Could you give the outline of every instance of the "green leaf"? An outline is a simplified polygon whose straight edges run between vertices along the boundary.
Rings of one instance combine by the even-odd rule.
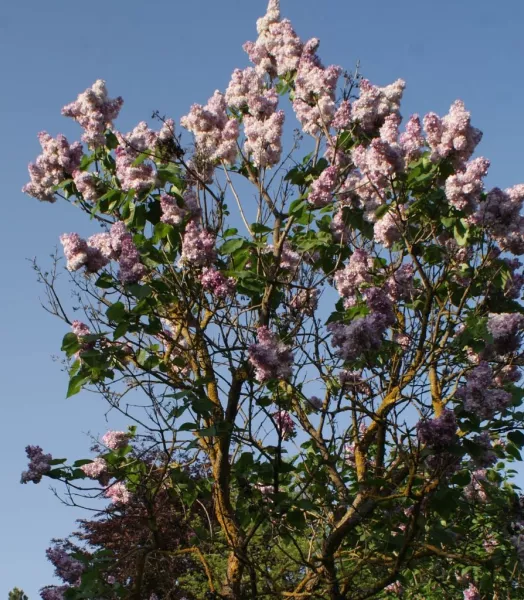
[[[524,433],[521,431],[517,430],[511,432],[507,434],[508,439],[519,448],[522,448],[524,445]]]
[[[225,242],[220,248],[219,252],[224,255],[228,255],[240,249],[243,245],[245,240],[241,238],[235,238]]]
[[[84,385],[89,381],[89,377],[82,372],[76,375],[75,375],[70,379],[67,392],[66,398],[70,398],[80,392]]]
[[[380,205],[375,211],[375,215],[377,219],[381,219],[384,215],[388,213],[391,207],[391,205],[385,204]]]
[[[106,315],[109,320],[118,323],[124,319],[126,315],[126,308],[122,302],[116,302],[109,307],[106,311]]]
[[[140,300],[149,297],[152,293],[152,289],[148,284],[143,285],[137,283],[131,284],[126,286],[126,289],[136,298]]]
[[[108,289],[114,287],[114,282],[115,284],[113,277],[108,273],[102,273],[98,278],[96,282],[95,281],[95,286],[104,289]]]
[[[273,230],[269,227],[260,223],[255,223],[250,226],[250,227],[253,233],[258,234],[268,233],[272,231]]]
[[[68,332],[64,337],[62,343],[61,350],[67,353],[68,358],[69,357],[75,354],[80,348],[80,344],[77,336],[72,332]]]

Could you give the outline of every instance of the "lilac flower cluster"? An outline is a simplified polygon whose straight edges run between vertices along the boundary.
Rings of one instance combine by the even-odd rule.
[[[156,174],[152,165],[146,162],[142,162],[139,164],[135,164],[136,158],[134,151],[120,145],[115,151],[116,173],[122,190],[128,191],[133,190],[138,193],[139,192],[150,189],[156,185]]]
[[[471,582],[469,586],[463,593],[463,599],[466,600],[481,600],[481,598],[480,593],[477,587],[472,583]]]
[[[308,198],[308,203],[315,207],[321,207],[325,206],[331,202],[333,198],[333,193],[337,184],[338,170],[336,166],[330,166],[324,170],[318,178],[313,183]]]
[[[304,132],[314,136],[322,132],[327,132],[336,113],[335,94],[338,79],[342,69],[334,65],[324,68],[315,52],[320,42],[314,38],[305,43],[298,67],[295,82],[295,95],[293,103],[293,108]]]
[[[95,203],[101,195],[98,178],[92,173],[87,171],[81,171],[77,169],[72,174],[74,182],[78,192],[84,200]]]
[[[384,591],[389,594],[394,594],[398,597],[402,597],[404,593],[404,589],[400,581],[396,581],[384,587]]]
[[[107,474],[108,466],[106,461],[102,457],[97,457],[90,463],[84,465],[80,467],[83,472],[90,478],[95,479],[99,479]]]
[[[74,320],[71,325],[72,332],[77,336],[78,340],[80,346],[78,351],[75,355],[75,358],[80,359],[82,352],[88,351],[94,347],[94,341],[88,342],[83,339],[86,336],[91,334],[91,331],[87,325],[82,322],[78,320]]]
[[[504,191],[496,188],[489,191],[484,201],[480,203],[478,210],[471,218],[474,222],[487,228],[503,250],[518,255],[524,254],[524,217],[520,215],[524,200],[524,185],[520,184]]]
[[[210,268],[204,267],[200,276],[201,283],[204,289],[210,291],[216,298],[223,298],[234,295],[236,281],[232,277],[226,278],[221,272],[214,268]]]
[[[350,230],[345,222],[344,217],[344,212],[340,207],[334,214],[330,224],[330,229],[334,240],[339,243],[344,244],[348,243],[350,236]]]
[[[46,555],[48,559],[55,567],[55,575],[64,581],[71,584],[78,584],[81,576],[84,570],[84,565],[79,561],[71,557],[64,548],[57,544],[56,546],[51,547],[46,550]]]
[[[448,114],[443,119],[434,113],[428,113],[423,119],[427,142],[431,150],[430,159],[435,162],[448,157],[452,158],[456,167],[461,168],[471,156],[482,137],[482,132],[470,125],[470,113],[465,110],[464,103],[460,100],[456,100],[452,105]]]
[[[92,148],[96,148],[105,144],[105,139],[104,134],[107,128],[111,127],[113,121],[117,118],[124,100],[120,97],[113,99],[109,99],[104,80],[97,80],[92,87],[87,89],[77,97],[77,100],[65,106],[62,110],[62,114],[67,117],[70,117],[77,121],[84,130],[82,139],[86,144]]]
[[[22,188],[23,192],[42,201],[55,202],[55,187],[71,176],[78,169],[83,153],[81,144],[77,141],[70,145],[65,136],[60,134],[54,139],[46,132],[42,132],[37,135],[43,151],[37,158],[35,162],[30,164],[28,168],[31,181]]]
[[[488,500],[488,496],[484,484],[487,479],[487,471],[484,469],[479,469],[471,472],[471,481],[464,489],[464,497],[470,502],[475,502],[486,503]]]
[[[311,396],[308,400],[309,405],[315,409],[316,410],[321,410],[323,407],[323,403],[322,399],[316,396]]]
[[[146,267],[140,263],[140,255],[132,239],[132,235],[127,230],[123,222],[117,222],[112,225],[110,232],[96,234],[85,240],[75,233],[63,234],[60,238],[67,261],[67,269],[75,272],[85,265],[87,273],[95,273],[108,264],[110,260],[119,260],[120,271],[119,276],[122,283],[132,283],[140,280],[146,273]]]
[[[355,165],[377,191],[383,195],[384,190],[389,187],[397,172],[403,171],[403,159],[397,148],[382,138],[374,138],[368,146],[359,145],[352,151],[351,156]]]
[[[244,151],[252,157],[254,164],[260,167],[270,167],[276,165],[280,160],[282,149],[282,144],[281,142],[285,117],[285,112],[281,110],[275,112],[266,118],[260,118],[249,115],[244,116],[244,128],[246,139],[244,146]]]
[[[308,316],[312,316],[317,308],[318,302],[319,290],[314,288],[309,289],[302,289],[291,298],[289,303],[290,309]]]
[[[163,145],[168,141],[172,139],[176,125],[172,119],[166,119],[159,132],[151,130],[144,121],[140,122],[132,131],[125,135],[118,133],[117,136],[121,147],[125,148],[126,152],[135,158],[142,154],[147,154],[152,160],[157,159]]]
[[[124,447],[128,445],[129,439],[129,434],[121,431],[117,431],[109,430],[102,438],[102,442],[108,449],[113,450],[117,450]]]
[[[520,344],[520,334],[524,328],[524,315],[517,313],[490,313],[488,317],[487,326],[489,332],[493,337],[495,350],[500,354],[505,354],[517,350]]]
[[[451,205],[460,210],[471,213],[476,209],[482,192],[484,188],[482,178],[486,176],[490,163],[487,159],[480,157],[465,164],[464,169],[447,178],[445,185],[445,190],[446,196]]]
[[[187,217],[191,218],[200,215],[200,208],[198,203],[198,199],[195,193],[192,189],[187,189],[182,196],[183,202],[183,206],[180,206],[177,200],[173,197],[163,193],[160,198],[161,210],[162,212],[161,221],[178,227]]]
[[[30,446],[30,445],[25,448],[26,454],[29,459],[28,470],[23,472],[21,476],[21,483],[27,483],[31,481],[36,484],[40,482],[43,476],[51,470],[51,462],[53,459],[51,454],[44,454],[42,448],[38,446]]]
[[[399,114],[400,104],[405,86],[405,82],[400,79],[389,85],[381,88],[373,85],[369,81],[364,79],[360,84],[360,94],[358,99],[353,103],[352,110],[352,121],[360,127],[362,131],[368,134],[372,134],[378,130],[384,123],[387,116],[394,114]]]
[[[389,211],[377,221],[374,223],[374,239],[377,243],[381,243],[386,248],[390,248],[393,244],[401,239],[401,221],[405,211],[404,206],[400,205],[397,212],[394,207],[391,207]]]
[[[493,446],[488,432],[484,430],[481,434],[473,436],[472,441],[477,445],[479,452],[478,454],[472,457],[473,462],[481,468],[489,467],[493,465],[497,462],[497,456],[493,450]]]
[[[479,365],[470,371],[467,376],[465,385],[458,389],[456,394],[463,402],[465,409],[475,415],[482,420],[492,418],[494,414],[503,410],[511,403],[511,394],[502,389],[494,387],[493,373],[491,368],[487,362],[482,361]]]
[[[348,325],[337,323],[330,323],[327,327],[332,335],[331,344],[337,348],[336,355],[346,361],[351,361],[355,359],[360,355],[364,353],[378,350],[382,342],[382,337],[385,331],[384,320],[381,314],[371,314],[353,321]]]
[[[243,47],[252,63],[256,65],[256,71],[261,76],[268,74],[273,78],[282,76],[297,69],[302,52],[302,44],[288,19],[280,20],[280,13],[279,0],[270,0],[266,15],[257,21],[257,31],[259,36],[256,42],[246,42]]]
[[[266,326],[258,327],[257,334],[258,342],[249,346],[249,361],[255,370],[255,377],[260,383],[264,383],[272,379],[286,379],[290,377],[292,372],[293,355],[289,347],[279,340],[275,334],[269,330]]]
[[[371,272],[373,268],[373,260],[366,251],[357,248],[351,256],[345,268],[336,272],[334,278],[337,291],[344,300],[344,304],[348,308],[355,305],[357,301],[357,293],[360,287],[364,284],[368,284],[372,281]]]
[[[64,585],[62,586],[46,586],[40,590],[40,595],[43,600],[64,600],[65,596],[65,592],[72,587],[68,585]]]
[[[331,125],[334,129],[343,130],[349,128],[351,124],[352,109],[351,104],[348,100],[343,100],[339,105],[336,111],[333,119]]]
[[[371,389],[368,383],[363,380],[361,371],[357,371],[341,370],[338,375],[340,384],[343,390],[347,391],[358,392],[366,394],[370,393]]]
[[[123,482],[116,482],[107,488],[104,494],[105,497],[110,499],[115,504],[122,504],[124,505],[129,503],[131,499],[131,494]]]
[[[190,221],[186,227],[182,242],[182,249],[180,261],[180,265],[189,265],[197,267],[208,266],[216,260],[216,238],[212,233],[199,227],[194,221]]]
[[[451,444],[456,438],[457,424],[455,414],[452,410],[444,409],[439,417],[432,419],[419,421],[417,425],[417,434],[420,442],[435,449],[442,449]]]
[[[282,438],[286,439],[293,436],[295,432],[295,424],[292,418],[288,412],[284,410],[279,410],[272,415],[273,420],[276,428]]]
[[[237,151],[237,141],[239,134],[238,122],[234,119],[229,119],[227,113],[227,105],[225,96],[216,90],[205,106],[193,104],[188,115],[184,116],[181,120],[181,125],[194,134],[196,143],[196,148],[199,155],[212,162],[221,161],[231,164],[235,162]]]

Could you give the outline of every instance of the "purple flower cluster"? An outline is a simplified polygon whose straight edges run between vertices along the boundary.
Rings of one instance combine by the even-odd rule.
[[[234,295],[235,291],[235,281],[232,277],[226,278],[221,272],[214,268],[210,268],[204,267],[200,276],[200,280],[204,289],[209,291],[218,298],[223,298]]]
[[[282,144],[281,142],[285,117],[285,112],[281,110],[275,112],[266,118],[261,118],[249,115],[245,115],[244,120],[244,128],[246,139],[244,146],[244,151],[252,157],[254,164],[260,167],[270,167],[276,165],[280,160],[282,149]]]
[[[56,546],[51,547],[46,550],[46,555],[48,559],[55,567],[55,575],[64,581],[70,584],[77,584],[84,570],[83,564],[69,555],[64,548],[57,544]]]
[[[333,198],[333,193],[337,183],[338,169],[334,166],[330,166],[324,170],[318,178],[313,182],[308,198],[308,203],[315,207],[321,207],[325,206],[331,202]]]
[[[435,162],[448,157],[452,158],[456,167],[461,168],[472,155],[482,136],[482,132],[470,125],[470,113],[465,110],[464,103],[460,100],[456,100],[452,105],[448,114],[443,119],[434,113],[428,113],[423,119],[427,142],[431,150],[431,160]]]
[[[70,145],[66,137],[60,134],[54,139],[46,132],[42,132],[37,136],[42,147],[42,152],[37,158],[35,162],[30,164],[28,168],[31,181],[22,188],[23,192],[42,201],[55,202],[55,187],[71,176],[78,169],[83,154],[81,145],[78,141]]]
[[[51,470],[51,465],[50,463],[53,459],[51,454],[44,454],[42,448],[38,446],[27,446],[25,449],[27,457],[29,458],[28,470],[23,472],[21,476],[21,483],[27,483],[31,481],[36,484],[40,482],[43,476]]]
[[[401,204],[398,208],[399,215],[393,206],[389,211],[377,221],[374,223],[374,239],[377,243],[381,243],[386,248],[390,248],[393,244],[401,239],[401,220],[405,210]]]
[[[195,193],[192,189],[187,189],[182,196],[183,202],[183,206],[180,206],[178,200],[173,197],[163,193],[160,198],[161,210],[162,212],[161,221],[178,227],[187,217],[193,217],[200,214],[200,210],[197,197]]]
[[[266,326],[258,327],[257,334],[258,342],[249,346],[249,361],[255,370],[255,377],[260,383],[264,383],[272,379],[288,379],[292,374],[293,355],[289,347],[279,340],[275,334],[269,330]]]
[[[193,104],[188,115],[184,116],[181,120],[181,125],[194,134],[196,143],[196,148],[199,155],[212,162],[217,161],[223,161],[231,164],[235,162],[237,151],[237,141],[239,134],[238,122],[234,119],[229,119],[227,113],[227,105],[225,96],[217,90],[205,106]]]
[[[190,221],[186,227],[182,242],[182,249],[180,263],[182,265],[201,266],[199,267],[208,266],[216,260],[216,238],[212,233],[199,227],[194,221]]]
[[[272,415],[273,420],[276,428],[282,438],[286,439],[293,436],[295,432],[295,424],[292,418],[288,412],[284,410],[279,410]]]
[[[464,497],[470,502],[475,502],[486,503],[488,500],[488,496],[484,484],[487,479],[487,471],[484,469],[479,469],[471,473],[471,481],[464,489]]]
[[[105,139],[104,134],[107,128],[111,127],[113,121],[117,118],[124,100],[120,97],[113,99],[109,99],[104,80],[97,80],[93,85],[78,96],[77,100],[65,106],[62,110],[62,114],[67,117],[70,117],[77,121],[84,130],[82,139],[86,144],[92,148],[96,148],[105,144]]]
[[[487,227],[491,234],[499,244],[502,250],[518,255],[524,254],[524,218],[520,214],[524,201],[524,185],[520,184],[504,191],[498,188],[492,189],[480,204],[478,210],[472,219],[475,223]]]
[[[135,192],[139,192],[150,189],[156,185],[156,174],[152,165],[146,162],[142,162],[136,165],[136,156],[133,151],[120,145],[115,151],[116,161],[116,173],[120,183],[120,187],[126,191],[134,190]]]
[[[466,600],[481,600],[481,598],[480,593],[477,587],[472,583],[471,582],[469,586],[463,593],[463,599]]]
[[[108,449],[113,450],[117,450],[128,445],[129,439],[129,434],[121,431],[117,431],[109,430],[102,438],[102,442]]]
[[[334,213],[334,214],[330,224],[330,229],[334,240],[342,244],[348,243],[350,236],[350,229],[346,224],[344,218],[344,212],[341,208]]]
[[[159,158],[158,155],[162,147],[165,143],[173,138],[175,128],[175,124],[172,119],[168,119],[163,123],[159,132],[151,130],[144,121],[140,122],[132,131],[124,135],[119,133],[117,136],[121,147],[125,148],[126,152],[136,158],[141,154],[146,154],[153,160]]]
[[[146,275],[147,271],[146,267],[140,262],[140,254],[133,241],[130,234],[129,234],[122,239],[120,256],[119,257],[119,267],[120,265],[119,277],[120,281],[125,284],[135,283],[141,280]]]
[[[65,596],[64,595],[67,590],[71,589],[71,586],[67,585],[61,586],[46,586],[40,590],[40,595],[43,600],[64,600]]]
[[[77,169],[72,174],[74,182],[78,192],[84,200],[95,203],[101,195],[99,187],[99,180],[93,173],[85,171],[81,171]]]
[[[475,415],[482,420],[492,418],[494,414],[503,410],[511,403],[511,394],[502,389],[494,387],[493,373],[491,368],[487,362],[482,361],[479,365],[470,371],[467,376],[465,385],[457,390],[456,395],[463,401],[464,407],[467,411]]]
[[[347,100],[343,100],[336,111],[333,119],[331,125],[334,129],[343,130],[349,128],[351,124],[352,108],[350,102]]]
[[[374,138],[368,146],[359,145],[352,151],[351,156],[355,165],[371,184],[381,195],[391,184],[396,174],[403,170],[403,158],[396,146],[381,138]]]
[[[452,443],[456,438],[457,424],[455,414],[452,410],[444,409],[439,417],[432,419],[419,421],[417,425],[417,434],[420,442],[435,449],[442,449]]]
[[[493,337],[495,350],[500,354],[505,354],[517,350],[520,344],[520,339],[519,335],[522,331],[524,327],[524,315],[517,313],[490,313],[488,317],[487,326],[489,332]]]
[[[337,348],[336,355],[346,361],[352,361],[364,353],[377,350],[381,347],[382,337],[386,328],[383,316],[379,314],[370,314],[355,320],[348,325],[337,323],[329,323],[328,328],[332,335],[332,345]]]
[[[480,451],[478,455],[472,456],[473,462],[481,468],[489,467],[493,465],[497,462],[497,456],[493,450],[493,446],[488,432],[484,430],[481,434],[473,436],[472,440],[477,446],[479,451]]]

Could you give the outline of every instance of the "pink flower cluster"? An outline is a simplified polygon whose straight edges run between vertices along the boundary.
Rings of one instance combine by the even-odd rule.
[[[92,87],[87,89],[77,97],[77,100],[65,106],[62,110],[62,114],[67,117],[70,117],[77,121],[84,130],[82,139],[86,144],[92,148],[104,146],[105,142],[104,134],[107,128],[111,127],[113,121],[117,118],[124,100],[120,97],[114,99],[110,99],[107,92],[105,81],[101,80],[97,80]]]
[[[405,86],[405,82],[400,79],[389,85],[381,88],[374,85],[365,79],[360,82],[360,94],[358,99],[353,103],[352,110],[352,121],[356,124],[367,134],[373,134],[383,125],[387,116],[394,114],[399,114],[400,104]]]
[[[460,210],[471,213],[476,209],[484,186],[482,179],[486,176],[490,163],[487,159],[480,157],[465,164],[464,169],[447,178],[445,185],[445,190],[446,196],[451,205]]]
[[[142,121],[130,132],[124,135],[119,133],[117,136],[121,147],[125,148],[128,153],[136,158],[143,153],[154,159],[158,158],[158,154],[162,146],[174,137],[175,124],[172,119],[168,119],[163,123],[159,132],[154,131],[149,128],[146,122]]]
[[[333,198],[333,193],[337,184],[338,170],[336,166],[330,166],[323,171],[320,175],[313,183],[308,198],[308,203],[315,207],[323,207],[330,203]]]
[[[452,105],[448,114],[443,119],[434,113],[428,113],[423,119],[427,142],[431,150],[430,160],[435,161],[450,157],[457,168],[462,168],[472,155],[482,136],[482,132],[470,125],[470,113],[465,110],[464,103],[460,100],[456,100]]]
[[[136,158],[134,152],[123,146],[119,146],[115,151],[116,173],[120,183],[120,187],[126,191],[134,190],[135,192],[139,192],[150,189],[156,185],[156,174],[152,165],[146,162],[142,162],[139,164],[135,164]]]
[[[400,581],[396,581],[384,587],[384,591],[389,594],[394,594],[399,597],[401,597],[404,593],[404,589]]]
[[[42,448],[38,446],[27,446],[25,449],[27,457],[29,458],[28,470],[23,472],[21,476],[21,483],[27,483],[31,481],[36,484],[40,482],[43,476],[51,470],[51,462],[53,459],[51,454],[44,454]]]
[[[487,472],[484,468],[471,472],[471,479],[469,484],[464,489],[464,497],[470,502],[475,502],[486,503],[488,500],[488,495],[484,484],[487,480]]]
[[[109,430],[102,438],[102,442],[108,449],[113,450],[117,450],[124,447],[128,445],[129,439],[129,434],[121,431],[117,431]]]
[[[386,248],[390,248],[393,244],[401,239],[401,224],[405,211],[404,206],[401,205],[397,207],[392,206],[389,211],[374,223],[373,232],[374,230],[374,239],[377,243],[381,243]]]
[[[77,169],[73,173],[73,179],[78,192],[84,200],[91,202],[96,202],[101,195],[99,187],[99,180],[93,173],[86,171],[81,171]]]
[[[219,271],[214,268],[210,268],[204,267],[200,276],[200,280],[204,289],[209,291],[218,298],[224,298],[228,296],[232,296],[235,292],[235,281],[232,277],[227,278]]]
[[[88,273],[95,273],[108,264],[112,260],[118,260],[120,268],[119,277],[122,283],[131,283],[139,281],[146,273],[146,267],[140,263],[140,255],[132,239],[132,235],[128,232],[123,222],[117,222],[111,226],[110,232],[96,234],[85,240],[76,233],[64,234],[60,237],[67,263],[67,270],[76,271],[85,266]]]
[[[432,419],[420,421],[417,425],[417,434],[420,442],[432,448],[441,450],[450,445],[456,439],[457,424],[455,414],[452,410],[444,409],[439,417]]]
[[[60,134],[54,139],[46,132],[42,132],[37,136],[42,148],[42,152],[37,158],[35,162],[30,164],[28,168],[31,181],[22,188],[23,192],[42,201],[55,202],[55,187],[71,176],[78,169],[83,154],[81,145],[78,141],[70,145],[65,136]]]
[[[314,136],[322,132],[328,131],[336,112],[335,95],[337,83],[342,69],[334,65],[324,68],[315,52],[319,43],[318,39],[313,38],[304,45],[303,52],[299,62],[295,84],[295,95],[293,103],[293,108],[304,132]]]
[[[101,457],[97,457],[90,463],[84,465],[80,467],[83,472],[90,478],[95,479],[99,479],[105,475],[106,475],[108,468],[107,462]]]
[[[180,265],[189,265],[197,267],[208,266],[216,260],[216,238],[212,233],[199,227],[194,221],[190,221],[186,227],[182,242],[182,249],[180,261]]]
[[[463,600],[481,600],[480,592],[479,591],[477,587],[472,583],[471,582],[469,586],[463,593]]]
[[[81,576],[84,570],[84,565],[79,561],[71,557],[64,548],[57,544],[56,546],[51,547],[46,550],[46,555],[48,559],[55,567],[55,575],[64,581],[71,584],[78,584]]]
[[[249,361],[255,370],[255,377],[260,383],[264,383],[272,379],[288,379],[292,374],[293,355],[289,347],[279,340],[275,334],[269,330],[266,326],[258,327],[257,334],[258,342],[250,346],[249,351]]]
[[[181,120],[181,125],[194,134],[196,143],[197,154],[212,162],[221,161],[231,164],[235,162],[237,151],[237,141],[239,134],[238,122],[234,119],[229,119],[227,113],[227,105],[225,96],[217,90],[205,106],[193,104],[188,115],[184,116]]]
[[[317,308],[318,302],[319,290],[314,288],[309,289],[302,289],[291,298],[289,305],[291,309],[297,312],[308,316],[312,316]]]
[[[272,415],[273,420],[276,428],[283,440],[293,436],[295,432],[295,424],[291,416],[287,411],[283,410],[279,410]]]
[[[487,362],[482,361],[479,365],[470,371],[467,376],[465,385],[457,390],[456,396],[462,399],[465,409],[475,415],[482,420],[492,418],[496,413],[505,409],[511,403],[511,394],[500,388],[494,387],[494,382],[492,369]]]
[[[182,196],[183,202],[182,206],[179,205],[179,200],[167,194],[162,194],[160,198],[161,210],[162,212],[161,221],[176,226],[180,226],[186,217],[191,218],[200,214],[200,209],[197,196],[192,189],[187,189]]]
[[[257,73],[262,76],[268,74],[273,78],[283,76],[296,69],[302,52],[302,44],[288,19],[280,20],[280,13],[279,0],[270,0],[266,15],[257,21],[257,31],[259,36],[256,42],[246,42],[243,47],[252,63],[256,65]]]
[[[334,278],[337,291],[344,300],[344,304],[348,308],[355,305],[357,301],[357,294],[360,287],[364,284],[369,284],[372,280],[371,274],[373,267],[373,260],[366,251],[357,248],[351,256],[345,268],[336,272]]]
[[[123,482],[116,482],[107,488],[104,494],[105,497],[110,499],[115,504],[122,504],[124,505],[129,503],[131,499],[131,494]]]

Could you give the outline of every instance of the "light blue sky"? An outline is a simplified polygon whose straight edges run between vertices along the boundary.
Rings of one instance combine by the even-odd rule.
[[[86,457],[89,441],[81,432],[104,432],[103,402],[85,393],[65,401],[66,376],[51,356],[58,354],[65,327],[39,308],[39,290],[27,259],[36,256],[44,263],[62,232],[87,228],[74,209],[63,204],[40,204],[19,192],[27,177],[26,164],[40,152],[35,133],[44,129],[55,135],[62,131],[71,140],[80,137],[79,127],[60,116],[60,108],[99,78],[106,79],[111,95],[122,95],[126,101],[118,125],[125,132],[157,110],[178,120],[193,102],[205,102],[215,89],[225,89],[232,69],[248,65],[241,43],[256,38],[255,19],[265,12],[265,0],[201,0],[81,2],[23,0],[0,3],[0,133],[0,166],[3,215],[0,224],[2,287],[0,380],[2,404],[0,527],[0,600],[15,585],[23,587],[33,600],[41,586],[52,581],[52,569],[43,555],[50,538],[68,535],[79,513],[61,506],[45,484],[20,486],[18,477],[25,466],[24,445],[37,443],[56,456]],[[485,132],[479,152],[493,161],[487,183],[504,187],[524,181],[524,38],[522,31],[524,4],[521,0],[441,0],[435,3],[411,0],[352,2],[332,0],[282,0],[282,7],[301,37],[320,37],[322,60],[351,68],[360,60],[364,75],[381,86],[401,77],[407,81],[403,114],[433,110],[444,115],[454,98],[462,98],[473,114],[474,124]]]

